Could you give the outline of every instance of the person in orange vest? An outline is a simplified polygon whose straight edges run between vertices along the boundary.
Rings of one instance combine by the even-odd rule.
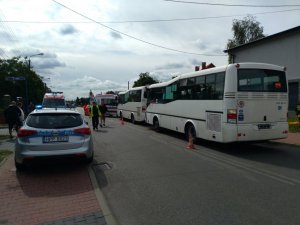
[[[92,105],[92,107],[91,105],[89,112],[90,110],[90,118],[92,118],[93,131],[94,130],[98,130],[99,120],[99,118],[101,115],[99,108],[94,100]]]
[[[89,105],[87,104],[86,103],[83,107],[84,111],[86,116],[89,116]]]

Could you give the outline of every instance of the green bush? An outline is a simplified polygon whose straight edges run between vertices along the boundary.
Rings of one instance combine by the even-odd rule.
[[[6,150],[0,150],[0,162],[3,160],[11,154],[12,154],[12,151]]]
[[[289,132],[295,133],[296,132],[300,132],[300,125],[298,124],[289,124]],[[288,122],[299,122],[299,120],[297,116],[291,116],[288,118]]]

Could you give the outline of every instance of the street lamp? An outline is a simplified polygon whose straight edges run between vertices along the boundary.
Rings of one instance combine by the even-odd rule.
[[[28,91],[28,74],[26,77],[26,99],[25,104],[26,102],[25,111],[26,115],[28,115],[28,99],[29,101],[28,96],[29,96]],[[28,59],[28,66],[30,72],[31,69],[31,63],[30,58],[36,56],[41,56],[45,54],[43,53],[37,53],[39,54],[29,55],[31,56],[26,56],[25,59],[29,58]]]
[[[39,53],[37,54],[33,54],[35,55],[28,56],[28,64],[29,70],[31,69],[31,63],[30,58],[36,56],[41,56],[45,54],[43,53]],[[25,57],[26,59],[27,57],[27,56]]]
[[[49,81],[51,81],[50,77],[44,78],[46,77],[42,77],[42,80],[44,84],[44,89],[46,94],[47,90],[47,86],[46,82]]]

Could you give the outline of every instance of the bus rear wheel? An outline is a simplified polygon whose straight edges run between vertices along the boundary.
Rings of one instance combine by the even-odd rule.
[[[190,134],[193,139],[194,141],[196,138],[196,131],[194,125],[193,125],[190,123],[186,125],[185,132],[186,139],[189,140],[190,136]]]
[[[135,123],[135,119],[133,113],[131,116],[131,121],[133,125]]]
[[[153,120],[153,128],[155,131],[159,131],[160,129],[159,122],[157,118],[155,117]]]

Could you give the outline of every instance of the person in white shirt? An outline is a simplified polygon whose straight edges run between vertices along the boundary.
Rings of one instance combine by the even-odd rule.
[[[23,121],[24,123],[25,116],[24,112],[22,108],[22,103],[20,102],[18,102],[17,105],[21,112],[21,115],[19,117],[20,122],[19,125],[20,127],[23,126]]]

